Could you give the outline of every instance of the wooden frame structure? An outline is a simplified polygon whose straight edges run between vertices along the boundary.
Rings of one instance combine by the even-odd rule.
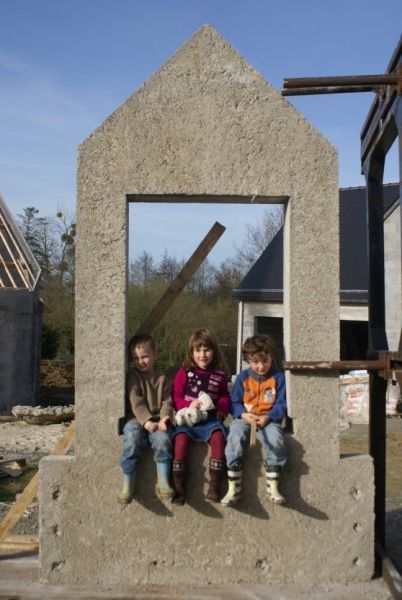
[[[15,225],[14,220],[9,210],[2,197],[0,195],[0,289],[12,289],[16,290],[23,289],[32,290],[36,287],[40,274],[40,270],[27,243],[19,230]]]

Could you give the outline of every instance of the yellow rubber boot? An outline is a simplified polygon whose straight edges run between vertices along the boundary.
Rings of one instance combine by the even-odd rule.
[[[267,470],[266,474],[267,488],[268,495],[271,502],[277,504],[284,504],[285,498],[280,494],[278,487],[280,473],[276,472],[268,472]]]
[[[233,505],[238,501],[241,496],[242,470],[235,470],[237,471],[228,470],[228,491],[226,495],[221,499],[220,503],[225,506],[229,506]]]

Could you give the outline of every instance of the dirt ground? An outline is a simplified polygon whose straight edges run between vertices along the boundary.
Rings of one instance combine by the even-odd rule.
[[[402,574],[402,417],[397,417],[387,418],[386,464],[386,544],[389,554],[398,570]],[[341,439],[341,453],[350,454],[356,454],[368,453],[368,425],[353,425],[347,430],[342,432]]]

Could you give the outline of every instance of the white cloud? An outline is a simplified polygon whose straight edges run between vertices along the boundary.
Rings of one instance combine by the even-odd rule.
[[[77,118],[80,122],[85,108],[76,101],[76,97],[67,92],[54,72],[40,64],[25,61],[19,57],[0,53],[0,84],[2,91],[0,98],[0,117],[15,121],[16,126],[26,124],[51,128],[63,126],[71,126]]]

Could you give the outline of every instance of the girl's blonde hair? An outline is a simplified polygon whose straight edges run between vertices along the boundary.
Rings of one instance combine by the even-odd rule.
[[[193,358],[193,353],[194,349],[199,349],[202,345],[213,350],[213,358],[208,368],[227,371],[226,362],[224,357],[218,345],[218,343],[214,333],[209,329],[206,328],[197,330],[192,334],[189,340],[186,356],[183,363],[184,368],[193,368],[197,367]]]

